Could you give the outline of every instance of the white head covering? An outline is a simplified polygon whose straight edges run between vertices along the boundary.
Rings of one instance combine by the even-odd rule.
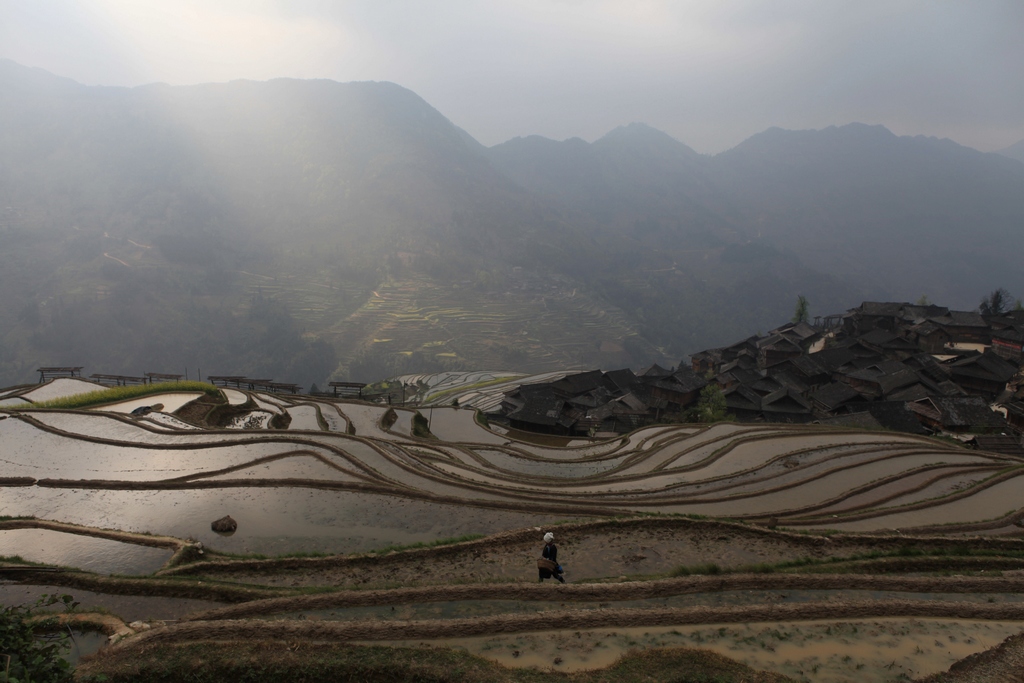
[[[550,543],[554,541],[554,537],[553,533],[549,532],[544,535],[543,539],[546,543]]]

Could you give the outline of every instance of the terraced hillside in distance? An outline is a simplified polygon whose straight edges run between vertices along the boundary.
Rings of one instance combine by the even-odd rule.
[[[23,602],[57,591],[75,594],[85,612],[101,607],[116,615],[93,623],[119,641],[81,669],[120,680],[129,666],[155,680],[170,680],[169,664],[240,655],[259,641],[267,658],[288,657],[285,643],[302,642],[345,666],[385,645],[391,663],[450,656],[444,666],[470,667],[484,680],[516,680],[521,667],[600,673],[639,665],[635,657],[658,657],[666,676],[683,661],[723,680],[911,680],[943,672],[960,659],[986,651],[960,667],[1005,667],[1024,652],[1017,634],[1024,630],[1023,460],[924,437],[811,426],[724,423],[655,425],[609,440],[539,438],[486,425],[471,402],[489,403],[503,385],[528,379],[511,373],[480,372],[399,378],[416,388],[407,407],[230,389],[204,393],[167,390],[141,398],[69,409],[49,408],[45,402],[98,389],[93,383],[70,378],[0,391],[0,597]],[[537,563],[545,531],[553,531],[568,583],[537,582]],[[236,530],[217,533],[210,523],[229,514]],[[127,412],[145,404],[156,408],[142,417]],[[234,643],[212,651],[204,642]]]
[[[418,356],[415,366],[439,366],[457,370],[475,367],[515,367],[528,372],[554,371],[575,365],[616,365],[627,361],[632,356],[667,363],[665,353],[642,340],[619,308],[597,302],[574,287],[556,280],[523,277],[501,292],[482,290],[472,281],[445,287],[421,276],[395,280],[379,285],[357,311],[334,322],[321,334],[339,350],[339,367],[351,374],[354,361],[362,357]]]

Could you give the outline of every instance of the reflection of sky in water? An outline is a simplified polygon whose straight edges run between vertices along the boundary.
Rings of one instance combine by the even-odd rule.
[[[175,431],[153,431],[143,428],[143,424],[160,430],[160,426],[150,425],[144,420],[123,421],[115,416],[99,412],[94,413],[86,412],[77,413],[67,412],[32,412],[31,417],[41,423],[64,431],[111,440],[150,444],[171,444],[186,443],[199,444],[259,437],[259,434],[217,434],[205,432],[182,434]],[[161,414],[151,415],[147,419],[177,420],[171,416]]]
[[[601,460],[582,462],[552,462],[531,460],[506,453],[503,451],[482,449],[478,451],[493,467],[510,472],[518,473],[532,476],[540,476],[570,478],[578,478],[600,474],[616,467],[630,454],[626,454],[605,460]]]
[[[421,542],[469,534],[488,534],[512,528],[538,525],[561,519],[565,515],[532,514],[437,504],[380,495],[298,488],[245,488],[151,491],[84,490],[28,487],[0,489],[0,515],[29,515],[95,527],[195,538],[214,548],[232,552],[280,553],[297,551],[356,552],[397,544]],[[238,521],[239,528],[233,536],[221,536],[210,530],[210,522],[229,514]]]
[[[248,400],[248,396],[244,392],[228,388],[221,388],[221,390],[230,405],[242,405]]]
[[[237,465],[262,457],[294,450],[295,445],[287,443],[258,443],[200,449],[163,450],[100,444],[69,438],[39,430],[19,420],[0,420],[0,440],[4,444],[0,462],[5,476],[27,476],[37,478],[143,480],[165,479]]]
[[[28,561],[69,566],[99,573],[148,574],[158,570],[172,556],[172,550],[163,549],[44,529],[17,529],[0,531],[0,555],[17,555]]]
[[[320,431],[320,425],[317,416],[316,407],[309,405],[290,406],[287,410],[292,419],[288,430],[303,430]]]
[[[163,406],[160,410],[167,413],[173,413],[188,403],[202,396],[202,392],[174,392],[149,395],[143,397],[106,405],[89,408],[89,410],[104,412],[112,412],[127,414],[138,408],[153,406],[159,404]]]

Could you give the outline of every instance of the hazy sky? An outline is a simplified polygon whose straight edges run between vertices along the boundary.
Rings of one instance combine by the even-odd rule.
[[[581,0],[523,0],[519,2],[440,0],[434,2],[273,0],[0,0],[0,56],[91,84],[130,86],[159,81],[175,84],[282,77],[391,81],[410,88],[483,143],[490,146],[515,136],[537,134],[559,139],[575,136],[593,140],[618,125],[642,120],[703,152],[719,152],[768,127],[817,128],[854,121],[884,124],[896,133],[937,135],[990,152],[1024,138],[1024,1],[858,0],[739,0],[586,2]]]

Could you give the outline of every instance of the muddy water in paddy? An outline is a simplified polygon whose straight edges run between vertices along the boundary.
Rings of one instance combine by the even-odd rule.
[[[169,393],[154,394],[135,399],[89,408],[91,411],[111,412],[127,414],[138,408],[162,403],[164,412],[171,413],[203,395],[201,392],[167,392]]]
[[[142,444],[202,444],[261,437],[258,433],[235,433],[231,434],[203,432],[196,431],[186,434],[157,427],[157,429],[146,429],[143,425],[154,427],[143,420],[127,422],[108,414],[101,413],[69,412],[34,412],[27,414],[33,419],[45,425],[77,435],[89,436],[114,441],[121,441]],[[6,445],[6,434],[0,432],[4,436]]]
[[[431,432],[441,440],[453,442],[501,444],[509,440],[505,437],[495,433],[475,423],[475,412],[469,409],[435,408],[431,422]]]
[[[288,428],[290,430],[320,431],[321,429],[318,419],[316,407],[311,405],[296,405],[287,408],[287,412],[292,418]]]
[[[58,489],[30,487],[0,489],[0,514],[34,516],[88,526],[194,538],[215,549],[231,552],[274,554],[301,551],[315,551],[344,553],[365,551],[390,545],[423,542],[469,534],[491,534],[511,528],[534,526],[565,518],[560,516],[467,508],[372,494],[293,488],[247,488],[147,491]],[[232,536],[222,536],[210,530],[211,522],[230,513],[240,527]]]
[[[929,470],[914,474],[850,497],[831,506],[818,510],[815,514],[827,514],[849,510],[873,503],[884,498],[923,484],[935,478],[940,478],[926,490],[931,494],[919,499],[948,494],[989,477],[998,471],[998,467],[980,470],[949,467]],[[880,504],[880,507],[889,507],[895,504],[894,500]],[[919,492],[908,496],[921,496],[923,492]]]
[[[995,519],[1019,509],[1024,502],[1024,476],[1018,476],[1012,479],[994,485],[964,498],[940,505],[916,510],[890,514],[852,522],[830,524],[826,526],[839,530],[856,531],[878,529],[897,529],[946,524],[962,523]]]
[[[874,619],[836,622],[816,621],[712,625],[702,626],[623,628],[576,632],[552,632],[426,641],[391,641],[387,645],[457,648],[511,667],[534,667],[546,670],[569,671],[607,667],[630,650],[663,647],[706,648],[754,667],[817,683],[856,683],[907,680],[947,670],[955,661],[997,645],[1007,637],[1024,630],[1023,623],[962,620]]]
[[[716,503],[701,503],[669,505],[658,508],[663,511],[692,513],[712,515],[758,514],[798,508],[826,501],[854,488],[864,485],[881,478],[897,474],[917,467],[936,462],[936,455],[923,454],[892,458],[829,474],[820,478],[779,491]],[[986,462],[979,459],[980,464]]]
[[[18,420],[0,420],[0,439],[5,447],[0,459],[5,476],[24,476],[36,478],[119,480],[139,481],[170,478],[243,464],[261,457],[288,452],[297,448],[291,443],[255,443],[230,446],[175,450],[159,450],[142,447],[99,444],[49,433]]]
[[[326,404],[320,403],[321,414],[328,427],[329,431],[342,433],[346,433],[348,428],[348,424],[345,419],[333,404]]]
[[[149,574],[162,567],[170,558],[172,554],[170,550],[44,529],[0,530],[0,555],[8,556],[17,555],[28,561],[68,566],[105,574],[113,573],[134,575]]]
[[[576,462],[556,462],[532,460],[497,450],[480,449],[476,452],[487,460],[493,467],[504,472],[532,476],[571,478],[579,478],[603,473],[621,464],[626,455],[603,460]]]
[[[378,425],[379,421],[388,410],[388,406],[377,406],[365,404],[347,403],[340,403],[337,408],[353,424],[358,436],[366,436],[386,438],[388,435],[380,429]]]
[[[294,479],[332,481],[365,482],[366,479],[348,474],[328,465],[315,457],[308,455],[294,455],[270,462],[256,464],[246,468],[229,472],[224,474],[203,478],[204,480],[213,481],[240,479]]]
[[[111,595],[62,586],[42,585],[24,585],[0,581],[0,604],[9,605],[32,605],[44,594],[71,594],[80,604],[77,610],[82,612],[93,611],[97,608],[106,609],[127,623],[136,620],[176,620],[188,614],[224,606],[221,602],[180,598]]]

